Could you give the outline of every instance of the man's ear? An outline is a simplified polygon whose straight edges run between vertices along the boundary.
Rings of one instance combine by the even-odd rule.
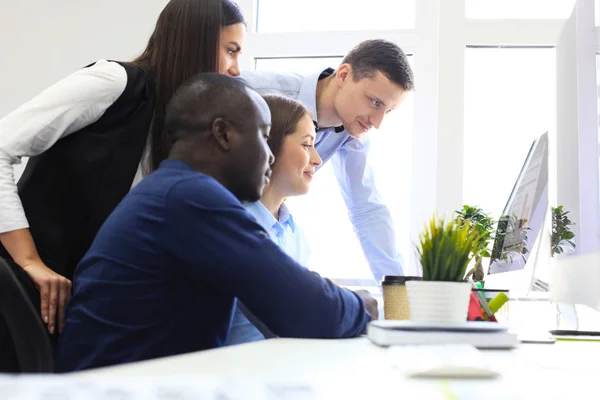
[[[339,66],[336,72],[336,78],[337,80],[339,85],[342,86],[350,79],[352,79],[352,67],[349,63],[344,63]]]
[[[237,131],[233,125],[229,122],[221,118],[216,118],[213,122],[211,129],[211,133],[220,147],[226,151],[230,150],[237,134]]]

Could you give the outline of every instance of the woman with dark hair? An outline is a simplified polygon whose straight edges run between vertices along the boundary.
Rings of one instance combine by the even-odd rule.
[[[322,161],[314,146],[316,135],[315,127],[311,114],[306,107],[296,100],[278,95],[263,95],[271,112],[271,128],[268,143],[275,158],[269,183],[266,187],[259,201],[245,204],[246,208],[269,235],[288,255],[301,265],[307,267],[310,252],[308,244],[300,228],[294,220],[285,202],[288,197],[306,194],[309,190],[313,175],[317,167],[321,165]],[[237,344],[264,339],[265,335],[269,336],[268,327],[264,327],[260,321],[256,320],[242,304],[238,304],[234,314],[227,344]]]
[[[89,247],[102,223],[134,184],[158,166],[168,155],[171,143],[163,130],[166,104],[181,83],[195,74],[203,72],[218,72],[234,76],[239,75],[238,57],[245,41],[246,27],[242,13],[234,0],[171,0],[161,13],[146,48],[139,57],[129,63],[101,60],[68,76],[10,114],[0,121],[0,255],[11,262],[15,272],[24,283],[50,332],[62,331],[65,304],[71,295],[71,278],[78,263]],[[12,165],[20,162],[22,157],[31,157],[21,179],[15,184]],[[2,319],[0,315],[0,355],[2,351]]]

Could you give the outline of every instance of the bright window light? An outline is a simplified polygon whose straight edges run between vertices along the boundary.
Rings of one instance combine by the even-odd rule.
[[[304,0],[300,2],[293,0],[258,0],[258,32],[302,32],[325,31],[350,31],[380,29],[412,29],[415,25],[415,0],[369,0],[368,6],[360,2],[354,3],[338,0]]]
[[[540,134],[553,129],[555,122],[555,85],[556,81],[555,50],[551,48],[467,48],[465,58],[465,103],[464,172],[463,200],[466,204],[478,205],[497,219],[501,214],[532,143]]]
[[[570,16],[576,0],[466,0],[466,18],[480,19],[565,19]]]

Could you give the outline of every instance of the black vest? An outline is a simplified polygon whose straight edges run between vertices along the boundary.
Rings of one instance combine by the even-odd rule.
[[[67,278],[72,280],[75,268],[88,249],[102,224],[117,205],[129,191],[146,144],[154,110],[154,86],[149,76],[139,68],[121,62],[127,73],[127,82],[125,90],[115,103],[110,106],[98,121],[61,139],[45,152],[30,159],[18,184],[19,193],[36,247],[42,260],[48,267]],[[8,257],[6,250],[0,246],[0,256]]]

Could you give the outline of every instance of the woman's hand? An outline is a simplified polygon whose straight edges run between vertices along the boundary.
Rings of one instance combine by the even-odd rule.
[[[61,334],[64,326],[65,307],[71,296],[71,290],[72,286],[71,281],[53,271],[49,268],[40,260],[34,261],[22,266],[22,267],[39,289],[41,301],[41,315],[44,322],[48,325],[48,330],[52,335],[55,331],[57,323],[58,325],[58,330]]]

